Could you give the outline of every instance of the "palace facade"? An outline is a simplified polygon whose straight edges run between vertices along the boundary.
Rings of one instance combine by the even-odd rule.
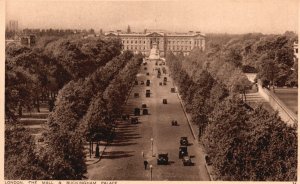
[[[166,52],[171,51],[176,55],[181,52],[185,55],[189,54],[191,50],[197,47],[203,50],[205,49],[205,35],[199,32],[190,31],[186,33],[174,33],[158,32],[136,33],[126,33],[120,31],[112,32],[105,33],[105,37],[119,37],[122,41],[123,46],[123,50],[130,50],[134,52],[140,52],[148,57],[153,46],[157,47],[159,51],[161,57],[164,57]]]

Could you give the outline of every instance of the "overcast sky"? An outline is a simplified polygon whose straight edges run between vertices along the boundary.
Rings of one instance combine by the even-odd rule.
[[[125,30],[129,24],[132,31],[141,31],[146,28],[151,29],[160,29],[172,31],[187,31],[192,30],[207,33],[246,33],[251,32],[274,33],[283,33],[288,30],[298,32],[298,0],[218,0],[178,1],[85,1],[74,1],[66,0],[62,1],[38,0],[30,1],[26,0],[6,0],[6,20],[18,20],[20,28],[63,28],[88,29],[92,28],[99,32],[100,28],[106,31],[120,29]]]

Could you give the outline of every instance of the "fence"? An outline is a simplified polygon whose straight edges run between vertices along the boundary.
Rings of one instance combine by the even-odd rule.
[[[279,113],[279,115],[283,121],[290,125],[294,125],[298,120],[297,115],[288,108],[274,93],[270,91],[265,88],[263,88],[260,81],[258,81],[258,91],[261,96],[268,101],[271,106],[273,109],[278,111]]]

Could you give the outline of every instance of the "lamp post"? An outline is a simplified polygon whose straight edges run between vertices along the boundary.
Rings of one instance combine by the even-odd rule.
[[[153,138],[151,138],[151,146],[152,158],[153,156]]]
[[[150,181],[152,181],[152,167],[153,169],[152,165],[148,166],[150,167]]]

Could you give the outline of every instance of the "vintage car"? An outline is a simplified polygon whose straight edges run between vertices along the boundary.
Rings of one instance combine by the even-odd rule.
[[[167,104],[167,99],[163,99],[163,104]]]
[[[180,140],[180,145],[184,146],[188,146],[188,138],[186,137],[181,137]]]
[[[143,111],[143,115],[148,115],[148,109],[143,109],[142,113]]]
[[[189,156],[183,156],[182,161],[184,166],[191,166],[195,164],[191,161],[191,157]]]
[[[139,116],[140,114],[140,108],[135,108],[134,110],[134,114],[135,116]]]
[[[134,93],[134,97],[137,98],[139,97],[139,93]]]
[[[148,92],[150,93],[146,93],[146,97],[150,97],[150,94],[152,93]]]
[[[167,165],[168,163],[168,153],[160,153],[158,154],[157,163],[159,165]]]
[[[183,156],[187,156],[188,155],[187,146],[180,146],[179,149],[179,159],[183,158]]]
[[[208,166],[211,165],[212,165],[212,164],[211,160],[209,156],[205,154],[205,161]]]
[[[138,118],[136,117],[131,117],[131,124],[138,124]]]

